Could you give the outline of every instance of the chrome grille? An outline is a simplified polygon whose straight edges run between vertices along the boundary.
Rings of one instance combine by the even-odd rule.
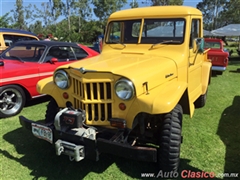
[[[109,123],[108,119],[112,117],[112,98],[113,94],[112,89],[113,89],[111,80],[107,80],[103,81],[101,78],[101,82],[97,79],[98,80],[88,79],[80,79],[73,78],[73,84],[74,107],[84,109],[86,112],[86,120],[87,124],[98,125],[108,125]]]

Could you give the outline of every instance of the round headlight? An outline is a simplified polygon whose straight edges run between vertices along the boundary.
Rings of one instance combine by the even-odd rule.
[[[115,85],[115,92],[118,97],[123,100],[128,100],[132,98],[134,96],[135,92],[134,87],[132,82],[126,79],[121,79],[117,81]]]
[[[69,87],[70,83],[68,76],[66,72],[62,70],[59,70],[55,72],[54,77],[54,81],[57,86],[62,89],[65,89]]]

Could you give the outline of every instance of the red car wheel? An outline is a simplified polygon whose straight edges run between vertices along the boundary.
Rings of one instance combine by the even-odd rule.
[[[23,90],[18,86],[12,85],[8,85],[10,86],[0,87],[0,118],[4,118],[16,115],[17,114],[21,111],[25,104],[26,98],[26,97]]]

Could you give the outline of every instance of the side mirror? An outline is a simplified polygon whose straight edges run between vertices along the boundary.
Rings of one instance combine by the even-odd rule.
[[[52,57],[50,61],[51,63],[52,64],[53,64],[59,61],[58,60],[58,59],[53,57],[53,59]]]
[[[196,53],[203,53],[204,51],[204,39],[202,38],[197,38],[195,39],[194,40],[193,47],[193,51]]]

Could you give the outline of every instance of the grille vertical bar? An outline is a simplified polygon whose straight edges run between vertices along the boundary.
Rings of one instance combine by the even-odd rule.
[[[113,87],[112,82],[111,80],[107,80],[99,82],[99,80],[94,81],[93,79],[88,80],[84,79],[84,82],[81,78],[80,80],[73,78],[73,87],[74,107],[84,109],[86,112],[86,123],[88,124],[95,125],[93,124],[100,125],[109,125],[109,123],[108,119],[112,117],[112,101],[113,103],[112,96],[113,98],[112,91]]]

